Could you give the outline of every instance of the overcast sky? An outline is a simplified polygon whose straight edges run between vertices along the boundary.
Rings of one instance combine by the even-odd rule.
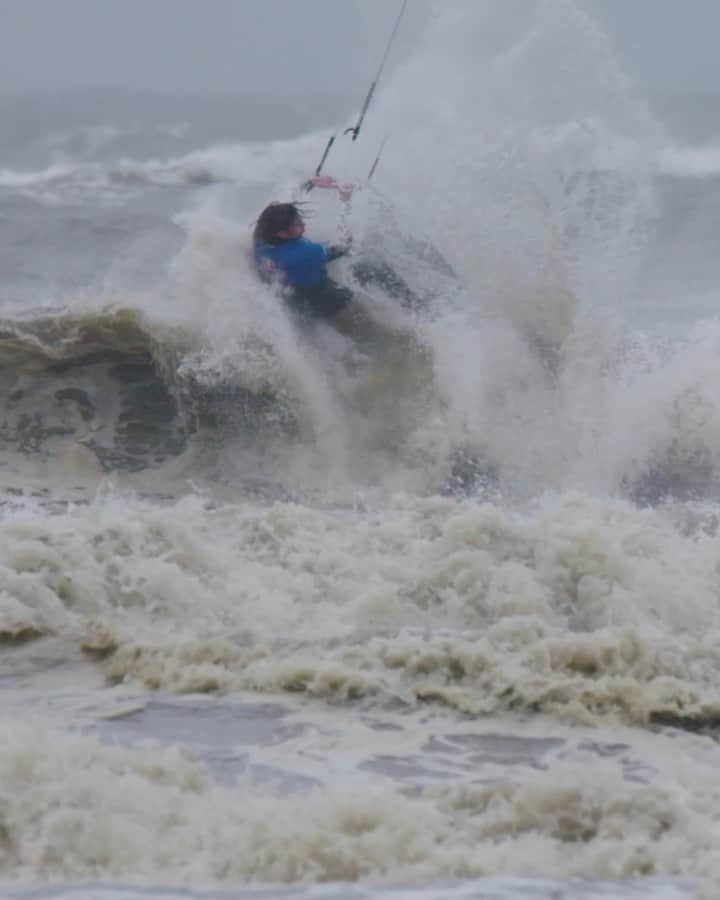
[[[388,0],[0,0],[0,89],[8,91],[103,86],[165,90],[220,88],[234,91],[266,89],[273,92],[320,90],[345,93],[363,88],[376,67],[384,38],[391,28],[399,2]],[[720,28],[720,0],[581,0],[606,26],[627,73],[646,89],[720,88],[720,53],[716,52]],[[419,15],[427,0],[410,0],[411,14]]]
[[[643,86],[682,90],[691,89],[720,90],[720,54],[718,50],[718,37],[720,33],[720,0],[585,0],[585,7],[590,9],[597,18],[605,24],[627,72]]]

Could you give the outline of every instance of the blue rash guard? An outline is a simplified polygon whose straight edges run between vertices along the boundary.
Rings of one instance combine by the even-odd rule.
[[[283,293],[296,312],[312,317],[331,318],[344,309],[352,301],[352,291],[337,284],[328,277],[326,264],[347,252],[347,247],[327,247],[300,237],[276,246],[256,241],[254,247],[254,260],[260,274],[266,281],[278,283],[292,291]]]
[[[315,288],[323,284],[328,279],[326,265],[332,257],[331,251],[323,245],[300,237],[276,246],[258,242],[254,246],[254,260],[261,274],[264,278],[295,288]]]

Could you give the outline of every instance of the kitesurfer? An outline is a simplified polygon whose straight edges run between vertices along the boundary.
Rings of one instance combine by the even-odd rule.
[[[254,229],[254,260],[261,277],[267,282],[278,286],[292,308],[306,318],[332,319],[339,325],[338,314],[347,309],[353,299],[353,290],[339,284],[328,275],[327,264],[351,251],[351,237],[346,233],[343,243],[327,244],[314,242],[304,237],[305,225],[301,203],[275,203],[268,204],[259,216]],[[384,261],[356,261],[351,268],[352,275],[360,287],[379,286],[390,296],[399,299],[402,304],[410,308],[416,306],[417,300],[403,280]],[[337,189],[341,200],[348,203],[351,199],[353,186],[347,183],[339,185],[331,176],[321,175],[310,179],[305,186]],[[361,315],[353,303],[351,318],[355,320]]]
[[[254,229],[254,260],[261,277],[268,282],[279,286],[292,308],[303,315],[318,318],[332,318],[347,307],[353,298],[352,291],[329,278],[327,264],[348,253],[351,245],[349,236],[344,243],[328,244],[314,242],[304,237],[305,225],[301,203],[275,203],[269,204],[260,214]],[[341,199],[348,202],[352,192],[352,185],[339,185],[329,176],[315,176],[307,183],[317,187],[337,188]]]
[[[272,203],[263,210],[255,224],[254,235],[254,260],[261,277],[268,282],[279,286],[292,307],[303,315],[316,318],[332,318],[336,327],[344,317],[338,315],[350,306],[353,296],[352,291],[331,279],[327,270],[328,263],[348,253],[350,248],[349,234],[343,243],[331,245],[312,242],[304,237],[305,225],[300,203]],[[378,283],[388,293],[410,306],[415,305],[415,299],[405,283],[385,263],[364,261],[352,265],[352,275],[362,287]],[[356,124],[344,131],[352,134],[353,143],[357,140],[408,5],[408,0],[403,0],[378,69],[364,101]],[[353,188],[352,184],[339,184],[331,176],[320,174],[336,138],[333,134],[328,141],[314,175],[303,186],[308,193],[316,187],[337,189],[341,200],[349,204]],[[378,166],[386,141],[382,145],[367,178],[369,182]],[[349,312],[352,319],[358,319],[357,305],[353,304]]]

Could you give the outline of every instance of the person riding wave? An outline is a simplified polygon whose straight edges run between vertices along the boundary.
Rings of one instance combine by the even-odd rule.
[[[304,237],[305,224],[300,203],[275,203],[268,205],[261,213],[255,225],[253,236],[253,253],[256,266],[262,278],[266,281],[280,286],[292,307],[302,314],[323,318],[333,317],[346,308],[353,298],[353,292],[331,280],[326,264],[350,252],[350,242],[333,245],[313,242]],[[317,187],[338,188],[342,201],[350,200],[352,186],[338,184],[328,176],[316,176],[307,183]]]

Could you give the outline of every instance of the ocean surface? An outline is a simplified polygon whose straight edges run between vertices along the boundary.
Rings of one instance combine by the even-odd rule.
[[[720,893],[720,254],[720,97],[711,94],[646,96],[623,75],[602,30],[569,2],[509,6],[459,1],[439,4],[414,50],[384,81],[357,143],[339,138],[325,169],[358,185],[349,210],[320,190],[308,196],[308,235],[330,240],[350,228],[355,258],[391,267],[408,289],[401,298],[378,283],[353,287],[372,328],[301,322],[248,264],[252,223],[266,201],[294,197],[335,129],[352,120],[358,99],[87,94],[0,97],[0,896],[5,900],[482,900],[719,897]],[[334,277],[352,285],[352,259],[335,263]],[[387,137],[372,184],[366,177]]]

